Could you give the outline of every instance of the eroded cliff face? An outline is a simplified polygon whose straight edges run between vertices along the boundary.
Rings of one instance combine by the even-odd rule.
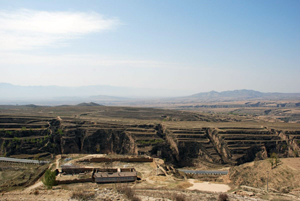
[[[130,136],[127,135],[124,130],[104,129],[98,129],[92,131],[88,129],[76,129],[70,133],[66,132],[66,137],[61,137],[61,149],[63,154],[74,153],[100,153],[107,154],[111,153],[122,154],[135,154],[134,150],[135,148],[134,142],[130,141]]]
[[[27,122],[26,127],[22,128],[5,128],[0,131],[0,141],[1,147],[0,154],[4,155],[33,154],[43,153],[60,154],[78,153],[93,154],[99,153],[106,154],[130,154],[135,155],[144,154],[159,157],[165,159],[165,161],[181,167],[184,166],[197,166],[200,161],[205,161],[213,163],[228,164],[238,164],[259,159],[264,159],[274,152],[283,157],[288,156],[296,156],[299,151],[299,145],[300,131],[288,131],[269,129],[265,127],[258,128],[228,127],[213,128],[209,127],[190,128],[173,127],[162,124],[121,124],[105,123],[74,119],[46,119],[33,120],[29,118],[21,121]]]

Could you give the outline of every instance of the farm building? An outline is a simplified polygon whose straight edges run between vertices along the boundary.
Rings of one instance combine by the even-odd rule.
[[[137,173],[135,169],[133,168],[118,168],[116,172],[96,172],[94,175],[94,181],[97,183],[103,183],[120,182],[128,182],[135,181],[137,178]]]
[[[66,164],[61,166],[60,177],[59,176],[60,183],[72,183],[85,182],[93,181],[97,183],[104,183],[125,182],[131,182],[136,180],[137,178],[137,173],[135,169],[136,168],[89,168],[85,167],[75,166],[71,164]],[[70,175],[74,177],[67,177],[65,176]],[[62,175],[66,175],[64,176],[62,178]],[[66,181],[63,180],[68,180]]]

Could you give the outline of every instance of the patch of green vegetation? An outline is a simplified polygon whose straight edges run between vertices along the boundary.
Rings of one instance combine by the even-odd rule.
[[[20,138],[16,137],[14,137],[13,140],[13,142],[20,142],[21,141]]]
[[[13,132],[11,131],[6,131],[5,133],[8,135],[13,135]]]
[[[26,131],[28,129],[26,127],[22,127],[21,130],[22,131]]]
[[[138,143],[143,144],[150,144],[148,145],[153,144],[163,143],[165,141],[162,139],[150,139],[152,140],[144,141],[146,140],[141,140],[137,141]]]
[[[271,158],[269,158],[269,162],[271,166],[272,169],[275,163],[275,167],[277,167],[280,161],[277,154],[273,152],[271,155]]]
[[[57,132],[58,134],[63,135],[65,134],[63,132],[62,129],[58,129]]]
[[[38,141],[39,144],[43,144],[43,140],[44,142],[43,138],[40,138]]]

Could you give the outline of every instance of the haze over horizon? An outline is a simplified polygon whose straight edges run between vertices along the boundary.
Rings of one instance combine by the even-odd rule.
[[[1,0],[0,6],[0,82],[23,86],[68,86],[72,87],[96,85],[105,85],[121,87],[159,89],[187,92],[189,94],[212,91],[223,91],[241,89],[251,89],[263,92],[274,92],[299,93],[300,79],[300,20],[300,1],[194,1],[99,1],[89,0],[84,2],[80,1],[49,1],[17,0],[13,1]]]

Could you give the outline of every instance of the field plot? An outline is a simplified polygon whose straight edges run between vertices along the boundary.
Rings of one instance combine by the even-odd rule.
[[[28,186],[33,184],[36,180],[40,178],[49,165],[48,164],[40,166],[35,164],[31,164],[15,163],[0,162],[0,191],[6,191],[18,188],[23,188],[24,186]]]

